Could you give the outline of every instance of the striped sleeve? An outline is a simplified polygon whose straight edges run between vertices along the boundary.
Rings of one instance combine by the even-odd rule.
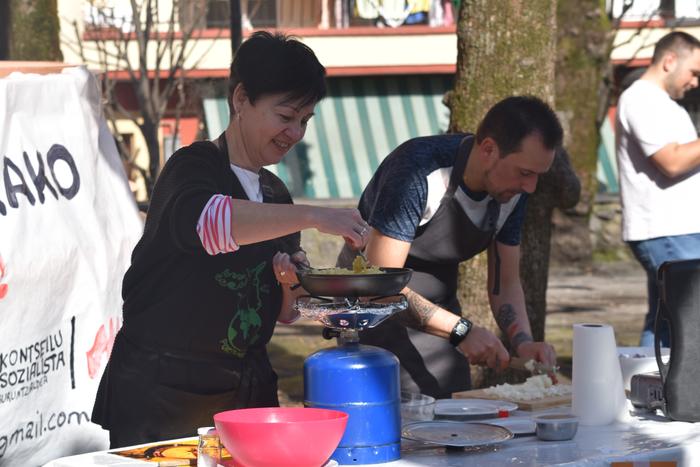
[[[207,253],[212,256],[223,253],[232,253],[240,248],[233,238],[231,225],[232,209],[232,198],[226,195],[216,194],[211,197],[200,214],[196,230],[202,244]]]

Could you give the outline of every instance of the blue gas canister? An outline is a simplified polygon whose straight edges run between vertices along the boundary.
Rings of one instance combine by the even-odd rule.
[[[398,359],[390,352],[380,348],[351,342],[333,348],[319,351],[306,358],[304,365],[305,406],[340,410],[349,414],[349,420],[343,437],[331,458],[342,465],[381,463],[400,459],[400,383]]]

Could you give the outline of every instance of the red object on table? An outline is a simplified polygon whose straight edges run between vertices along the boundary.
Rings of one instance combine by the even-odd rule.
[[[348,419],[348,414],[341,411],[313,408],[285,407],[270,407],[233,410],[214,414],[214,422],[222,443],[232,456],[234,464],[239,467],[320,466],[326,462],[338,445],[343,435]]]

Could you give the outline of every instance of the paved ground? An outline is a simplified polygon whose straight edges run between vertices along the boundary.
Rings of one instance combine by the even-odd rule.
[[[573,333],[572,324],[585,322],[610,324],[614,327],[618,345],[631,346],[637,345],[643,317],[646,311],[646,285],[644,273],[637,264],[624,262],[598,265],[591,271],[561,268],[553,268],[550,273],[548,293],[548,313],[546,327],[546,337],[556,348],[563,374],[570,376],[571,350]],[[306,356],[321,348],[334,346],[336,342],[324,340],[321,335],[321,326],[313,322],[301,321],[291,326],[278,325],[269,348],[273,364],[279,374],[281,403],[285,405],[298,405],[302,399],[303,391],[302,364]]]
[[[547,340],[555,346],[563,374],[570,377],[573,330],[573,323],[599,323],[613,325],[618,346],[637,346],[647,306],[646,295],[646,275],[637,263],[616,263],[597,266],[594,270],[586,273],[573,270],[555,269],[551,271],[547,296],[548,307],[545,335]]]

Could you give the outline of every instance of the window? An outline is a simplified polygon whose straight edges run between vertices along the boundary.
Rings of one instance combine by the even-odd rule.
[[[276,0],[238,0],[240,3],[242,25],[244,29],[276,27]],[[230,0],[207,0],[206,28],[228,28],[230,25]]]
[[[230,9],[229,0],[207,0],[206,23],[206,28],[230,28]]]

